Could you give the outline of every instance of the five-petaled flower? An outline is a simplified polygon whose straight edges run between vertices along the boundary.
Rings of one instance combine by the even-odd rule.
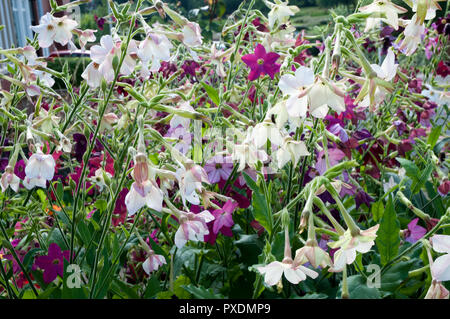
[[[50,283],[56,279],[58,275],[63,278],[64,270],[64,260],[65,258],[68,262],[70,257],[70,252],[67,250],[62,252],[61,249],[56,243],[51,243],[48,249],[48,256],[40,256],[36,258],[35,262],[35,266],[36,266],[44,271],[43,275],[43,279],[45,283]]]
[[[242,60],[251,70],[248,78],[251,82],[257,79],[262,75],[268,74],[273,80],[275,75],[275,74],[279,72],[281,65],[276,63],[280,55],[274,52],[267,53],[263,45],[258,44],[255,49],[254,54],[249,54],[242,56]]]

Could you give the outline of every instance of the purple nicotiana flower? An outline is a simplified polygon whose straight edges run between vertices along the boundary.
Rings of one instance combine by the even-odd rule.
[[[340,138],[343,143],[347,142],[349,139],[349,138],[344,128],[338,123],[334,124],[327,130],[329,131]]]
[[[86,137],[82,134],[78,133],[74,133],[73,136],[74,142],[75,140],[74,151],[74,155],[77,160],[77,161],[81,163],[82,161],[83,156],[86,151],[87,147],[87,142],[88,144]]]
[[[179,139],[178,143],[173,147],[182,153],[184,155],[186,155],[191,147],[192,139],[192,135],[187,129],[180,125],[175,128],[170,128],[165,136],[166,137],[170,137]]]
[[[410,243],[412,244],[419,240],[420,239],[426,234],[427,230],[421,226],[417,225],[419,218],[415,218],[408,224],[406,232],[405,240]]]
[[[224,157],[220,155],[216,155],[206,162],[204,168],[208,176],[209,181],[213,184],[217,183],[221,180],[227,181],[231,174],[233,167],[232,161],[231,161],[230,157]]]
[[[36,266],[44,271],[43,275],[43,279],[45,283],[50,283],[56,279],[58,275],[63,277],[64,271],[64,257],[68,262],[70,253],[68,250],[62,252],[61,249],[56,243],[52,243],[49,247],[47,256],[40,256],[36,258],[35,262],[35,266]]]
[[[330,167],[332,167],[339,163],[345,156],[345,154],[340,150],[336,148],[329,148],[328,151],[328,156]],[[326,159],[324,151],[320,151],[318,155],[318,160],[315,167],[320,174],[321,176],[325,173],[327,169],[326,164]]]
[[[371,205],[371,202],[374,202],[374,200],[370,195],[365,192],[361,190],[359,190],[356,195],[355,198],[356,209],[358,209],[362,204],[366,204],[366,205],[369,209]]]
[[[400,136],[405,132],[406,128],[407,128],[405,123],[404,122],[400,120],[397,120],[392,123],[395,125],[395,126],[398,132],[399,136]]]
[[[274,52],[267,53],[263,45],[258,44],[255,49],[255,53],[242,56],[242,60],[251,70],[248,78],[251,82],[257,79],[262,75],[267,74],[274,80],[274,74],[280,71],[280,64],[274,63],[279,59],[280,55]]]

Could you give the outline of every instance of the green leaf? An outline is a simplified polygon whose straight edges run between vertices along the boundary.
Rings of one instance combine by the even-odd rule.
[[[215,293],[211,288],[207,289],[203,287],[196,287],[195,285],[191,284],[186,286],[182,286],[185,290],[191,294],[194,298],[199,299],[224,299],[225,297],[219,293]]]
[[[209,97],[211,98],[212,102],[218,106],[220,102],[219,95],[217,91],[217,90],[203,82],[201,82],[201,84],[206,91]]]
[[[101,211],[103,212],[106,211],[107,207],[107,203],[106,200],[102,199],[98,199],[95,203],[94,205]]]
[[[400,224],[397,218],[393,203],[392,196],[389,196],[385,211],[381,220],[379,229],[377,233],[376,244],[380,253],[381,264],[384,266],[387,263],[397,255],[400,243],[400,237],[399,233],[400,229]]]
[[[382,201],[381,200],[372,204],[371,209],[371,211],[374,221],[377,222],[382,218],[384,211],[384,206]]]
[[[350,299],[381,299],[380,293],[377,288],[370,288],[367,284],[366,280],[363,276],[359,275],[355,275],[347,278],[348,287],[349,291]],[[342,282],[341,285],[342,287]]]
[[[428,179],[433,170],[433,164],[429,163],[427,166],[422,172],[420,175],[419,179],[414,182],[411,187],[411,190],[413,194],[417,194],[421,189],[424,185]]]
[[[269,210],[267,206],[267,202],[262,192],[257,185],[253,179],[244,172],[242,172],[248,186],[253,190],[252,195],[253,213],[256,220],[268,231],[269,235],[272,233],[272,228],[273,224],[271,219],[269,215]]]
[[[393,292],[399,288],[401,283],[408,278],[408,273],[411,269],[416,260],[410,260],[408,261],[401,261],[397,263],[390,268],[382,275],[381,280],[381,290],[386,291]]]
[[[397,157],[396,158],[396,159],[406,171],[406,175],[412,179],[413,181],[417,181],[420,171],[416,164],[412,161],[403,158]]]
[[[433,149],[441,133],[442,127],[443,126],[436,126],[432,128],[432,129],[429,136],[428,137],[427,144],[430,145],[431,149]]]
[[[157,276],[152,276],[148,281],[145,292],[144,297],[145,298],[147,299],[156,296],[157,293],[161,291],[160,284],[159,280],[155,277]]]

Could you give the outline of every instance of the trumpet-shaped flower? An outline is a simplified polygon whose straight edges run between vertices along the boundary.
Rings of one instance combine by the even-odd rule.
[[[298,6],[293,5],[289,6],[288,1],[284,2],[279,0],[275,0],[275,4],[265,0],[265,4],[271,9],[268,15],[269,23],[269,27],[272,29],[277,21],[279,25],[284,24],[288,21],[289,17],[295,15],[299,10]]]
[[[301,66],[296,70],[294,75],[290,74],[286,74],[281,77],[279,83],[279,87],[283,94],[284,95],[289,97],[286,103],[286,108],[288,113],[290,117],[305,117],[307,112],[308,102],[305,89],[314,83],[314,74],[313,70],[307,67]]]
[[[158,270],[162,265],[166,264],[166,260],[165,260],[164,256],[155,254],[152,250],[151,250],[147,258],[142,265],[143,268],[145,272],[149,275],[154,271]]]
[[[38,147],[38,151],[32,155],[31,155],[25,168],[26,177],[24,181],[24,184],[27,189],[30,189],[36,186],[45,188],[47,179],[49,181],[53,179],[56,164],[54,159],[51,155],[47,154],[43,154],[41,150]]]
[[[66,45],[71,42],[72,36],[72,30],[79,24],[75,21],[65,16],[59,18],[53,17],[50,13],[46,13],[40,20],[40,24],[36,26],[32,26],[31,28],[34,32],[38,33],[38,39],[40,47],[47,48],[51,46],[54,41],[62,45]]]
[[[308,268],[301,265],[295,266],[293,261],[285,258],[283,262],[275,261],[272,262],[266,266],[256,268],[260,273],[264,275],[264,280],[267,285],[272,286],[276,284],[280,281],[283,274],[288,281],[294,284],[297,284],[301,281],[306,280],[307,276],[308,276],[314,279],[318,277],[318,273]]]
[[[300,265],[305,263],[310,262],[313,267],[316,268],[319,266],[323,268],[327,267],[327,266],[331,267],[332,263],[331,264],[331,259],[327,252],[322,249],[318,244],[316,240],[312,240],[307,242],[305,246],[297,250],[294,261],[294,265]]]
[[[119,57],[121,53],[121,40],[115,40],[109,35],[104,35],[100,40],[100,45],[94,45],[90,51],[91,62],[81,76],[88,81],[91,87],[95,87],[102,82],[100,75],[109,83],[114,80],[114,75],[113,60],[115,56]],[[127,53],[121,66],[120,73],[125,76],[129,75],[133,72],[136,65],[136,61],[130,55],[137,52],[137,46],[135,41],[131,40],[127,49]]]
[[[239,172],[245,169],[245,166],[248,165],[254,169],[258,161],[264,162],[268,160],[268,156],[266,152],[262,150],[258,150],[255,145],[255,144],[248,141],[244,141],[243,143],[238,145],[234,145],[233,150],[232,157],[233,161],[238,161],[239,163],[238,170]]]
[[[364,32],[368,32],[373,28],[378,25],[379,21],[382,21],[391,26],[396,30],[398,30],[398,13],[406,13],[407,11],[406,9],[393,3],[389,0],[375,0],[372,4],[359,8],[359,11],[366,13],[372,13],[374,17],[368,17],[366,21],[366,26]]]
[[[14,169],[10,166],[8,165],[5,169],[5,171],[2,176],[0,181],[0,185],[3,193],[4,193],[9,186],[14,192],[18,191],[20,179],[14,174]]]
[[[301,281],[306,280],[307,276],[313,278],[317,278],[318,273],[302,265],[298,261],[297,263],[292,260],[292,256],[288,229],[286,226],[285,231],[285,242],[284,257],[282,262],[274,261],[267,265],[262,267],[257,267],[257,269],[260,273],[264,275],[264,279],[266,284],[272,286],[280,282],[281,278],[283,274],[288,281],[294,284],[297,284]]]
[[[273,80],[275,75],[280,69],[280,64],[274,63],[279,59],[280,55],[274,52],[267,53],[263,45],[258,44],[255,49],[255,53],[242,56],[242,60],[251,70],[248,78],[251,82],[257,79],[262,75],[268,74]]]
[[[201,45],[203,43],[202,38],[200,26],[197,23],[193,22],[187,22],[184,26],[182,30],[182,41],[185,45],[189,47],[193,47]]]
[[[280,131],[272,121],[266,119],[264,122],[257,124],[254,128],[252,132],[252,139],[256,147],[260,148],[266,144],[267,140],[270,140],[272,144],[281,145],[283,141]]]
[[[214,216],[208,211],[206,210],[198,214],[195,214],[191,212],[180,212],[179,221],[180,225],[175,235],[175,244],[179,249],[183,247],[187,242],[189,240],[196,242],[199,241],[204,241],[204,236],[209,234],[209,230],[206,224],[214,220]]]
[[[177,171],[176,175],[178,180],[180,191],[181,196],[184,204],[188,201],[190,203],[196,205],[200,204],[200,200],[197,191],[201,191],[202,182],[209,184],[208,176],[205,170],[201,166],[197,165],[192,165],[192,163],[188,163],[187,167],[183,166]]]
[[[438,281],[446,281],[450,280],[450,235],[434,235],[431,239],[433,250],[439,253],[445,253],[436,259],[431,267],[431,271],[434,279]]]
[[[407,24],[405,28],[404,33],[405,38],[403,39],[402,43],[398,49],[403,52],[406,56],[412,55],[416,50],[419,44],[423,40],[421,38],[425,31],[425,26],[419,22],[419,17],[415,13],[411,19],[405,23]]]
[[[302,141],[296,141],[289,137],[284,139],[285,140],[282,146],[277,150],[276,155],[279,170],[280,169],[285,166],[287,162],[291,161],[295,168],[301,156],[306,156],[310,155],[304,142]]]
[[[173,46],[169,39],[165,35],[161,35],[154,33],[149,33],[145,39],[140,43],[139,48],[137,53],[138,57],[142,60],[143,68],[142,72],[146,75],[148,74],[148,63],[151,62],[152,64],[149,70],[153,72],[159,70],[161,66],[161,61],[169,61],[170,57],[170,50]]]
[[[333,267],[329,270],[333,272],[338,272],[342,271],[346,264],[352,264],[356,258],[356,252],[364,253],[368,252],[375,243],[374,241],[377,237],[376,233],[379,227],[379,224],[361,232],[357,235],[352,235],[349,228],[342,236],[341,235],[338,241],[334,242],[328,243],[328,246],[334,249],[339,248],[339,250],[335,252],[334,257],[334,262]]]
[[[147,180],[140,184],[137,182],[133,183],[130,190],[126,196],[125,201],[129,216],[133,215],[142,207],[146,206],[157,211],[162,211],[163,193],[156,184],[157,183]]]

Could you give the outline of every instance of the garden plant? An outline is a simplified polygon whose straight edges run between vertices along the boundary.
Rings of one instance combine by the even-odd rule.
[[[449,126],[450,26],[449,2],[436,0],[361,1],[346,15],[330,10],[330,23],[301,31],[290,21],[303,8],[280,0],[245,0],[232,14],[220,17],[222,29],[206,38],[197,20],[183,16],[175,6],[159,0],[109,1],[110,14],[101,18],[102,37],[95,36],[98,30],[84,29],[66,13],[71,7],[88,5],[89,0],[79,0],[60,5],[51,0],[51,9],[31,28],[35,34],[24,47],[0,48],[1,65],[0,150],[1,159],[0,228],[0,299],[66,298],[93,299],[132,298],[417,298],[448,299],[450,286]],[[57,71],[41,51],[56,44],[88,53],[87,62],[76,72],[65,62]],[[255,3],[267,6],[267,14],[256,8]]]

